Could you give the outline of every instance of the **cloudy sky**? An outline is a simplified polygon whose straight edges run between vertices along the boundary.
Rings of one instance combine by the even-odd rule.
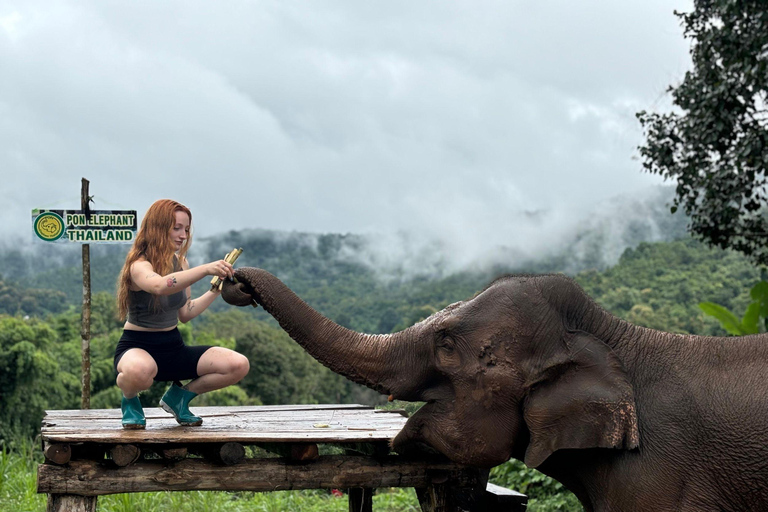
[[[642,137],[634,115],[640,109],[666,109],[665,87],[679,80],[689,65],[688,47],[673,10],[691,10],[690,0],[328,1],[206,1],[4,0],[0,5],[0,112],[1,234],[31,233],[31,208],[79,208],[80,178],[89,178],[97,209],[136,209],[141,215],[155,198],[172,197],[192,207],[198,237],[248,227],[316,232],[388,232],[411,229],[439,237],[493,240],[547,235],[541,231],[521,234],[519,227],[532,213],[545,212],[560,226],[620,194],[633,195],[662,181],[641,171],[635,150]]]

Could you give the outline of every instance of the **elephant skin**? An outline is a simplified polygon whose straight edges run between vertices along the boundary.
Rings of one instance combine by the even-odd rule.
[[[721,338],[671,334],[631,325],[600,308],[573,280],[561,275],[500,277],[471,299],[451,305],[402,332],[386,335],[362,334],[341,327],[312,309],[275,277],[260,268],[241,268],[236,271],[237,284],[225,283],[222,296],[229,303],[243,306],[257,300],[308,353],[335,372],[397,399],[427,402],[408,421],[392,444],[400,453],[426,444],[454,461],[482,467],[492,467],[514,457],[560,481],[579,498],[587,511],[768,511],[768,335]]]

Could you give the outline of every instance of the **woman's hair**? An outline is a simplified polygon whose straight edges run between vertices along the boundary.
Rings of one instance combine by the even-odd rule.
[[[191,243],[192,237],[192,215],[190,209],[178,202],[168,199],[162,199],[153,203],[145,214],[133,245],[128,253],[117,283],[117,299],[118,315],[121,321],[127,317],[129,290],[131,283],[130,266],[143,256],[161,276],[170,273],[173,269],[173,258],[176,248],[170,237],[170,232],[175,224],[175,212],[180,211],[185,212],[190,218],[190,232],[178,252],[179,260],[185,256]]]

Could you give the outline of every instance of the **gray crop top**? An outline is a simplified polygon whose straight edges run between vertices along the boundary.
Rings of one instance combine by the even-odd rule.
[[[183,288],[180,292],[165,296],[156,296],[142,290],[138,291],[129,291],[129,303],[127,321],[133,325],[153,329],[161,329],[174,326],[178,323],[178,310],[187,302],[186,291]],[[174,258],[174,272],[181,269]]]

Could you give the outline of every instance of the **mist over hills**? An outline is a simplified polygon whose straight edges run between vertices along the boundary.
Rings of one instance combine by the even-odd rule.
[[[580,213],[557,211],[522,212],[515,219],[499,219],[498,226],[483,226],[471,233],[458,233],[450,237],[436,237],[419,232],[418,225],[408,232],[370,234],[325,234],[277,231],[262,229],[235,231],[194,239],[189,257],[193,265],[220,258],[234,247],[244,247],[236,266],[259,266],[278,276],[303,297],[317,287],[336,285],[342,286],[345,280],[356,286],[362,281],[384,293],[406,283],[415,291],[420,283],[445,280],[449,282],[465,281],[471,290],[499,274],[521,272],[562,272],[573,274],[586,269],[602,270],[616,263],[623,252],[643,242],[667,241],[687,237],[685,215],[668,213],[673,190],[669,187],[655,187],[640,197],[619,197],[604,205],[596,205],[593,211]],[[82,296],[81,246],[73,244],[5,242],[0,248],[0,277],[20,288],[56,289],[64,293],[68,302],[78,303]],[[124,245],[91,245],[92,290],[114,293],[115,283],[128,247]],[[206,288],[199,282],[200,292]]]
[[[208,259],[219,257],[234,247],[252,244],[252,251],[246,250],[238,264],[280,269],[279,263],[287,254],[300,254],[308,260],[360,266],[373,272],[382,280],[439,279],[458,273],[497,274],[501,272],[562,272],[573,274],[586,269],[604,269],[616,263],[625,249],[634,247],[643,242],[668,241],[688,237],[686,230],[687,218],[681,213],[673,215],[668,212],[674,190],[670,187],[655,187],[638,197],[618,197],[587,212],[544,211],[522,212],[515,219],[499,219],[498,226],[480,226],[471,232],[439,237],[418,230],[367,234],[321,234],[290,232],[277,232],[259,229],[230,232],[203,240]]]

